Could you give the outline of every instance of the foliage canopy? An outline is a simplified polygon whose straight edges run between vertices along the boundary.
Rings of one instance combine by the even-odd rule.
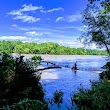
[[[0,107],[7,105],[12,105],[13,103],[17,103],[21,100],[28,98],[30,100],[38,100],[42,102],[42,103],[46,102],[44,100],[44,92],[42,86],[40,82],[40,78],[39,74],[37,75],[34,74],[35,71],[32,64],[29,60],[24,61],[23,58],[23,56],[18,57],[20,58],[15,58],[7,54],[1,54],[0,67]]]
[[[83,23],[86,25],[87,29],[83,36],[85,36],[86,40],[87,43],[87,41],[91,42],[95,42],[98,46],[106,48],[108,54],[110,55],[110,0],[88,0],[91,2],[86,6],[88,7],[84,10],[83,17]],[[99,1],[101,2],[98,2]]]

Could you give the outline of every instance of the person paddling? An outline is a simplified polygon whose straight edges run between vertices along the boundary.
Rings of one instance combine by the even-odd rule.
[[[77,64],[75,63],[73,67],[72,68],[72,69],[77,70],[79,70],[77,68]]]

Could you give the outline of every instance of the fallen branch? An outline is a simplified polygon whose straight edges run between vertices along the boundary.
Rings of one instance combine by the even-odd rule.
[[[62,67],[58,66],[51,66],[53,67],[49,67],[38,69],[35,70],[38,71],[36,72],[41,71],[48,69],[60,68]]]
[[[47,65],[50,64],[55,65],[57,64],[47,61],[41,61],[47,63]]]

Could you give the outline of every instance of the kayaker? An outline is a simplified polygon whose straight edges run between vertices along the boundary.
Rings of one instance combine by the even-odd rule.
[[[72,69],[77,70],[77,64],[75,63],[73,67],[72,68]]]

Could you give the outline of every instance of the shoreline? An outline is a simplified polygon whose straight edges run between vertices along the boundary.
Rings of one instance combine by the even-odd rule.
[[[108,56],[103,55],[105,56],[101,55],[62,55],[48,54],[22,54],[12,53],[12,56],[17,57],[19,57],[21,55],[25,57],[26,58],[30,58],[36,55],[37,56],[41,56],[42,58],[47,60],[52,59],[57,59],[55,60],[59,59],[60,61],[60,58],[64,58],[63,59],[67,57],[69,58],[67,59],[72,59],[70,58],[74,59],[73,58],[77,59],[75,58],[86,59],[84,58],[88,59],[101,58],[108,58]]]
[[[99,58],[97,59],[102,58],[109,58],[107,56],[97,55],[59,55],[51,54],[53,55],[49,54],[19,54],[13,53],[15,54],[11,54],[13,55],[11,56],[18,57],[21,55],[25,57],[26,59],[31,58],[36,55],[37,56],[41,56],[43,60],[44,60],[44,59],[49,61],[50,59],[53,60],[53,59],[60,60],[61,58],[64,59],[66,58],[71,59],[75,59],[73,60],[78,59],[92,59]]]
[[[101,56],[108,57],[105,55],[76,55],[68,54],[70,55],[60,54],[24,54],[14,53],[10,53],[13,55],[20,55],[29,56],[27,55],[32,56],[36,56],[34,55],[39,56]]]

